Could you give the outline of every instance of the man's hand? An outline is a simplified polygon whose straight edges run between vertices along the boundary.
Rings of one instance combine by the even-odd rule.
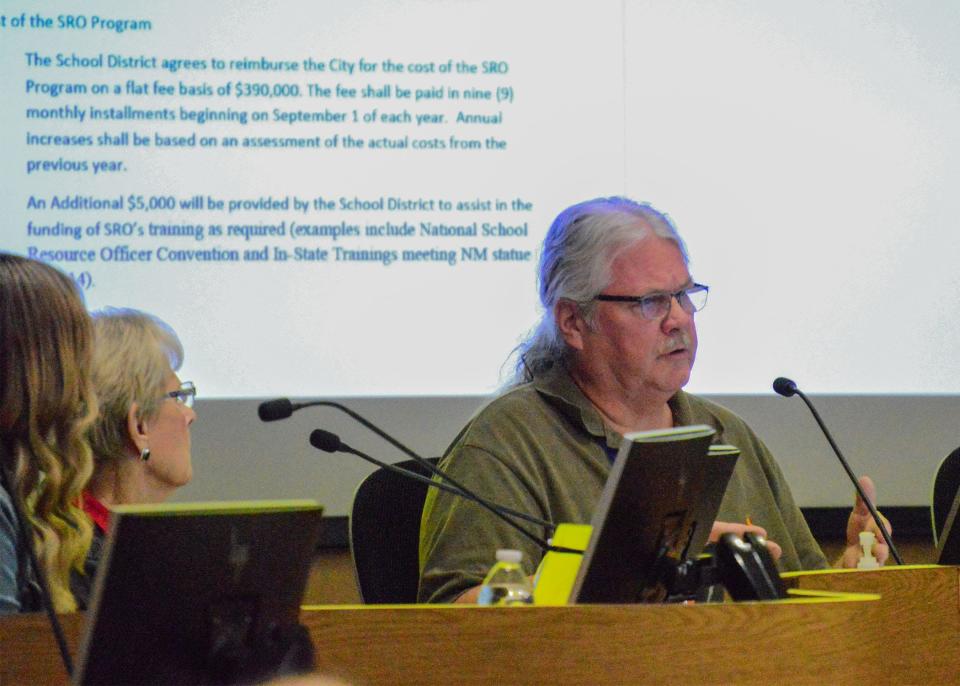
[[[885,543],[882,533],[871,515],[868,508],[861,498],[857,493],[855,502],[855,506],[849,517],[846,532],[846,548],[835,566],[846,568],[855,568],[862,555],[859,539],[859,534],[864,531],[873,532],[876,538],[876,542],[873,548],[873,554],[880,565],[884,564],[889,555],[889,546]],[[876,488],[871,478],[867,476],[861,476],[858,481],[865,494],[876,507]],[[887,519],[881,515],[884,526],[892,537],[892,529]]]
[[[482,584],[467,589],[452,602],[458,604],[477,604],[482,586]],[[532,588],[535,585],[536,575],[529,575],[528,578]]]
[[[471,587],[459,595],[453,602],[459,604],[476,604],[478,600],[479,595],[482,585],[476,585],[478,586]]]
[[[772,540],[766,539],[767,536],[766,530],[759,526],[717,521],[713,523],[710,535],[708,539],[711,542],[716,542],[724,533],[733,533],[741,537],[747,532],[757,534],[765,538],[767,548],[774,561],[778,561],[782,554],[782,550],[780,546]]]

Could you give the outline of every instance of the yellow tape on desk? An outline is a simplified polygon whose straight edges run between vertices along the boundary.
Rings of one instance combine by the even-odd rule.
[[[582,554],[547,551],[539,566],[534,581],[534,604],[544,606],[567,605],[583,558]],[[592,531],[591,525],[573,524],[559,524],[551,540],[553,545],[580,550],[586,550]]]
[[[583,556],[579,554],[548,551],[541,562],[535,578],[534,604],[540,606],[563,606],[569,604],[569,600]],[[769,602],[784,604],[864,601],[879,600],[879,595],[871,593],[856,593],[800,589],[788,589],[788,598]],[[559,524],[551,543],[555,545],[579,550],[586,550],[592,531],[591,525]]]

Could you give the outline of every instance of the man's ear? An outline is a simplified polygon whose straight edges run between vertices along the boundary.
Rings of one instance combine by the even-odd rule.
[[[139,408],[138,403],[133,402],[128,410],[127,419],[127,423],[128,437],[131,444],[137,453],[140,453],[144,448],[148,447],[148,438],[147,434],[148,428],[145,420],[139,417]]]
[[[567,345],[576,350],[583,350],[585,336],[589,329],[589,325],[583,315],[580,305],[572,300],[560,298],[554,306],[554,315],[556,324]]]

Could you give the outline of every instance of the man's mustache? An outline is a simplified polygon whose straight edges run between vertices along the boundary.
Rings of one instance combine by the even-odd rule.
[[[690,349],[692,346],[692,337],[689,332],[683,331],[678,331],[670,336],[669,340],[664,346],[661,354],[668,354],[680,349]]]

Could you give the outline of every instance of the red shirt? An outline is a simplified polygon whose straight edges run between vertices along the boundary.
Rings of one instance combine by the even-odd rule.
[[[110,513],[106,506],[88,491],[83,491],[82,496],[82,508],[94,523],[102,532],[106,533],[108,526]]]

